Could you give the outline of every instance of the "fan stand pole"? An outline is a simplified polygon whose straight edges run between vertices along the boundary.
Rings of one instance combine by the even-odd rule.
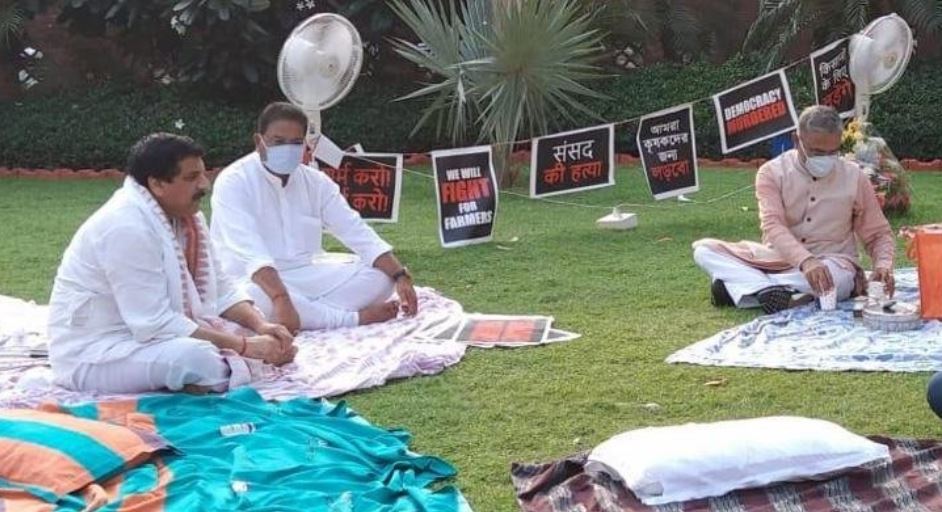
[[[870,94],[864,91],[864,87],[857,86],[855,96],[855,118],[860,123],[866,122],[868,118],[870,109]]]
[[[306,141],[308,148],[313,152],[316,147],[317,142],[322,132],[322,121],[320,111],[316,110],[306,111],[308,119],[308,131]]]

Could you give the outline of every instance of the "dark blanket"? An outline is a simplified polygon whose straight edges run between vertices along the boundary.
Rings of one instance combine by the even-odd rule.
[[[942,511],[942,441],[922,441],[873,437],[874,441],[890,446],[892,461],[852,470],[825,481],[783,484],[734,492],[718,498],[704,499],[655,507],[645,506],[623,485],[605,476],[591,477],[584,472],[583,468],[588,452],[545,464],[512,464],[512,478],[518,502],[524,512],[626,512],[643,511],[686,512],[699,511],[722,512],[752,511],[761,512],[802,512],[835,511],[845,512],[916,511],[925,512]]]

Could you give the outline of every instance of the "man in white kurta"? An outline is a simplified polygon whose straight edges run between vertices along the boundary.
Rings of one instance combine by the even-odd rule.
[[[210,187],[202,160],[202,149],[188,138],[156,133],[143,139],[132,148],[128,172],[124,185],[80,227],[66,250],[56,276],[49,309],[50,359],[57,384],[76,390],[118,393],[132,393],[163,389],[226,390],[232,369],[220,350],[273,363],[288,362],[295,354],[286,328],[269,323],[247,302],[248,297],[220,272],[198,204]],[[220,316],[262,335],[242,336],[217,328]]]
[[[290,104],[274,102],[260,114],[255,140],[257,149],[224,169],[215,182],[212,200],[212,238],[219,251],[224,271],[240,279],[260,309],[273,320],[294,329],[327,329],[360,325],[393,319],[398,313],[399,303],[389,300],[395,287],[406,314],[415,314],[417,306],[411,276],[393,255],[391,246],[379,237],[348,204],[335,183],[318,169],[302,164],[307,119],[302,112]],[[356,254],[350,261],[331,261],[323,257],[322,236],[327,231]]]

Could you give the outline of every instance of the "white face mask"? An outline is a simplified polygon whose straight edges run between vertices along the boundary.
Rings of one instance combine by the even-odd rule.
[[[282,144],[276,146],[266,147],[266,158],[262,161],[268,169],[277,174],[282,175],[289,175],[301,164],[303,156],[303,144]]]
[[[837,164],[838,159],[838,155],[829,155],[809,157],[807,151],[802,144],[802,150],[806,156],[805,166],[809,173],[816,178],[823,178],[828,176],[833,170]]]

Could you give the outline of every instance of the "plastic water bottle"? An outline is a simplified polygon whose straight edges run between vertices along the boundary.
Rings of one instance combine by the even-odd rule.
[[[234,424],[224,425],[219,428],[220,434],[224,437],[230,437],[251,434],[257,429],[253,423],[236,423]]]
[[[231,488],[234,493],[239,494],[245,494],[248,490],[248,482],[236,480],[231,482]]]

